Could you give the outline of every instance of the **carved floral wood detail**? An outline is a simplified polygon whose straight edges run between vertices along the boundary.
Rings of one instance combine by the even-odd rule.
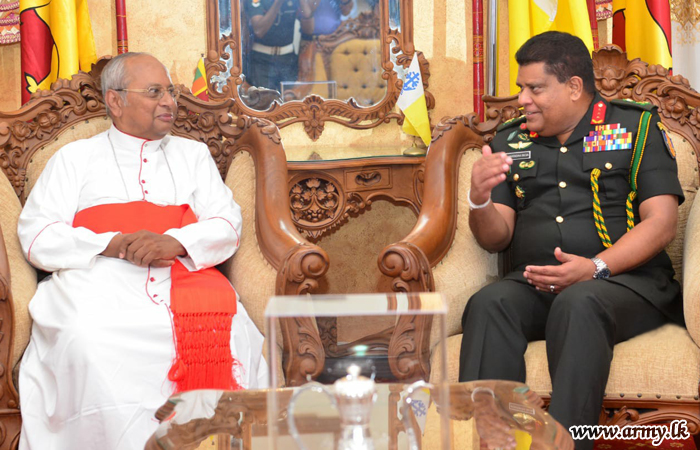
[[[388,198],[399,203],[407,204],[417,213],[422,202],[423,180],[424,170],[422,166],[423,159],[392,158],[386,165],[376,165],[372,158],[353,160],[346,165],[322,161],[316,162],[290,163],[291,174],[289,194],[292,217],[299,231],[313,241],[331,233],[352,218],[357,216],[370,208],[374,198]]]
[[[606,403],[600,413],[599,424],[616,425],[621,427],[629,425],[645,425],[669,423],[675,420],[685,420],[688,431],[692,436],[700,433],[700,418],[697,413],[698,403],[689,400],[674,402],[661,400],[655,401],[632,399],[622,406],[609,407]],[[616,405],[624,403],[615,400]]]
[[[400,0],[401,22],[401,31],[389,28],[388,0],[380,0],[379,6],[380,28],[383,77],[387,84],[387,93],[382,101],[369,107],[360,107],[352,98],[346,101],[336,100],[326,100],[313,94],[300,101],[289,101],[282,104],[275,102],[265,111],[258,111],[247,106],[240,98],[238,88],[242,83],[240,7],[238,1],[231,1],[232,33],[226,36],[219,36],[219,19],[218,0],[207,0],[207,52],[205,61],[206,73],[211,78],[226,75],[227,68],[226,61],[230,61],[232,67],[228,72],[225,85],[212,80],[209,98],[219,100],[231,98],[235,100],[231,105],[230,113],[236,116],[243,115],[266,118],[281,127],[301,122],[307,134],[312,140],[317,140],[323,132],[326,122],[332,122],[356,129],[367,129],[396,120],[398,124],[403,124],[403,114],[394,110],[403,84],[394,70],[394,64],[390,59],[390,51],[397,55],[396,62],[407,69],[415,52],[413,44],[413,0]],[[349,20],[331,35],[324,37],[324,44],[346,40],[350,37],[362,37],[367,35],[369,26],[378,20],[370,14],[363,14]],[[419,59],[428,110],[434,109],[435,99],[427,89],[430,75],[427,59],[419,52]]]
[[[19,198],[25,201],[24,190],[26,182],[26,169],[29,159],[38,148],[36,144],[40,142],[48,142],[56,137],[64,126],[77,120],[85,120],[104,116],[104,105],[98,85],[90,75],[80,72],[70,80],[60,79],[53,83],[51,91],[38,91],[32,95],[30,102],[19,110],[7,113],[0,113],[0,166],[13,186]],[[100,71],[106,62],[100,61],[92,71]]]
[[[314,177],[302,180],[293,186],[290,195],[291,208],[294,220],[298,222],[305,222],[315,224],[322,222],[327,222],[335,217],[341,203],[335,185],[331,182],[327,180]]]

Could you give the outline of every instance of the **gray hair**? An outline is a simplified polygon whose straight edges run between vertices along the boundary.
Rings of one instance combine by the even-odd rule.
[[[152,56],[151,54],[143,52],[128,52],[116,56],[109,61],[101,73],[101,83],[102,93],[105,104],[107,114],[111,116],[109,108],[106,101],[106,94],[109,90],[124,89],[131,82],[128,78],[129,74],[126,66],[128,61],[133,58],[143,56]],[[120,91],[118,92],[126,105],[126,92]],[[163,65],[169,79],[170,74],[167,68]]]

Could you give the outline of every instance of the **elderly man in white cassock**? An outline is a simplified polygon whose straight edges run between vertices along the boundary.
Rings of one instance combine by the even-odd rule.
[[[234,389],[263,387],[267,379],[267,365],[261,355],[263,338],[240,303],[231,284],[213,267],[231,257],[239,245],[242,216],[204,144],[169,135],[175,116],[179,90],[173,86],[165,66],[148,54],[128,53],[112,59],[102,73],[103,96],[114,125],[104,133],[66,145],[53,156],[34,187],[19,220],[19,235],[26,258],[36,267],[52,274],[40,284],[28,308],[34,321],[31,340],[21,363],[18,381],[23,422],[19,449],[64,450],[87,449],[141,449],[157,426],[153,413],[175,392],[200,388]]]

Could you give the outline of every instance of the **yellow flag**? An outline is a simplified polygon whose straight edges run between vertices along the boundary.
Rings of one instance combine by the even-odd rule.
[[[519,90],[516,85],[518,66],[515,60],[515,53],[529,38],[547,31],[557,31],[566,32],[581,38],[590,51],[594,50],[592,33],[588,13],[587,0],[508,0],[509,25],[510,89],[511,94],[517,94]]]
[[[38,89],[49,89],[51,84],[58,78],[69,79],[80,70],[89,71],[92,65],[97,60],[94,41],[86,0],[20,0],[22,80],[22,89],[23,103],[27,101],[31,93]]]
[[[670,4],[668,0],[655,0],[639,1],[613,0],[613,42],[627,52],[628,59],[640,58],[641,60],[650,64],[659,64],[667,68],[672,68],[672,40]]]
[[[401,93],[397,101],[397,105],[403,112],[405,117],[402,129],[405,133],[415,136],[420,136],[426,146],[429,146],[431,139],[431,131],[423,85],[417,54],[416,52],[406,74],[405,79]]]

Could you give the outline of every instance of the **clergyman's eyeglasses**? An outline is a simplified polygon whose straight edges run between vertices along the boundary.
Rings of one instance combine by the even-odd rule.
[[[181,94],[181,90],[175,86],[171,86],[167,88],[160,86],[152,86],[146,89],[126,89],[128,88],[113,89],[114,91],[121,92],[132,92],[143,93],[149,98],[156,100],[162,99],[166,92],[172,97],[174,101],[178,100]]]

